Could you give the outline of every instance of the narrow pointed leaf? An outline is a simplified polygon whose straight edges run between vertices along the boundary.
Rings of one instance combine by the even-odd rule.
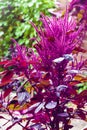
[[[44,107],[45,103],[44,101],[43,103],[42,103],[35,109],[35,113],[37,113]]]

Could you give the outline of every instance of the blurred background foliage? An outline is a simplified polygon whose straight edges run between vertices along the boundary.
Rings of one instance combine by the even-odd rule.
[[[82,82],[84,83],[81,83],[77,85],[78,89],[78,91],[79,93],[85,90],[87,90],[87,82]]]
[[[29,43],[29,38],[36,36],[36,32],[33,28],[29,23],[29,21],[31,21],[35,23],[36,25],[41,24],[39,21],[40,13],[42,12],[47,15],[51,15],[50,14],[48,11],[49,8],[53,8],[54,6],[54,2],[51,0],[0,0],[0,57],[9,55],[8,54],[8,50],[9,46],[12,42],[11,42],[10,38],[13,38],[17,40],[20,44],[24,44],[28,46],[31,46],[32,43]]]

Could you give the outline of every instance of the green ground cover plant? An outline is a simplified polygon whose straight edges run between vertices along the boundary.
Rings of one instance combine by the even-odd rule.
[[[29,43],[29,38],[30,38],[37,35],[35,31],[29,23],[29,20],[37,24],[35,25],[40,25],[41,23],[39,21],[41,11],[42,12],[47,15],[49,15],[48,9],[53,7],[54,6],[53,1],[45,0],[14,0],[1,0],[0,3],[0,57],[2,57],[4,55],[8,55],[8,48],[11,43],[10,37],[11,38],[12,37],[16,39],[19,43],[20,44],[24,44],[28,46],[31,46],[32,43]]]

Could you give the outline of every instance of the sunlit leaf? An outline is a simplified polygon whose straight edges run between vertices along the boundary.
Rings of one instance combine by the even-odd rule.
[[[29,104],[29,102],[22,105],[19,105],[17,101],[16,105],[14,102],[14,104],[10,104],[8,105],[8,109],[14,111],[22,111],[26,109],[28,109],[31,104]]]
[[[56,107],[57,106],[57,102],[52,101],[48,103],[47,102],[46,107],[48,109],[52,109]]]
[[[30,95],[28,92],[18,92],[17,97],[18,95],[18,102],[19,104],[23,104],[25,102],[30,99],[31,96]]]
[[[76,75],[74,78],[76,81],[87,82],[87,78],[81,75]]]
[[[32,104],[29,108],[29,110],[31,110],[39,106],[40,104],[40,102],[39,102]]]
[[[73,60],[73,56],[70,54],[65,54],[64,57],[66,60],[72,61]]]
[[[34,89],[31,85],[27,84],[29,85],[24,86],[26,91],[29,93],[31,93],[35,90]]]
[[[74,74],[78,74],[80,72],[77,70],[68,70],[69,73]]]
[[[80,75],[77,75],[73,78],[78,81],[79,81],[83,79],[84,77]]]
[[[55,59],[52,61],[55,63],[61,63],[64,59],[64,57],[60,57]]]
[[[35,113],[37,113],[44,107],[45,103],[44,101],[43,103],[42,103],[35,109]]]

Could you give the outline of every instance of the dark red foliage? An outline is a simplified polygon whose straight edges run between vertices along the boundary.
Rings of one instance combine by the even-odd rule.
[[[10,70],[6,71],[4,76],[3,76],[1,80],[0,87],[2,87],[6,85],[11,82],[12,82],[12,78],[14,74],[14,72],[12,71],[8,71]]]
[[[6,89],[4,93],[3,98],[5,98],[11,93],[13,88],[9,88],[7,89]]]

